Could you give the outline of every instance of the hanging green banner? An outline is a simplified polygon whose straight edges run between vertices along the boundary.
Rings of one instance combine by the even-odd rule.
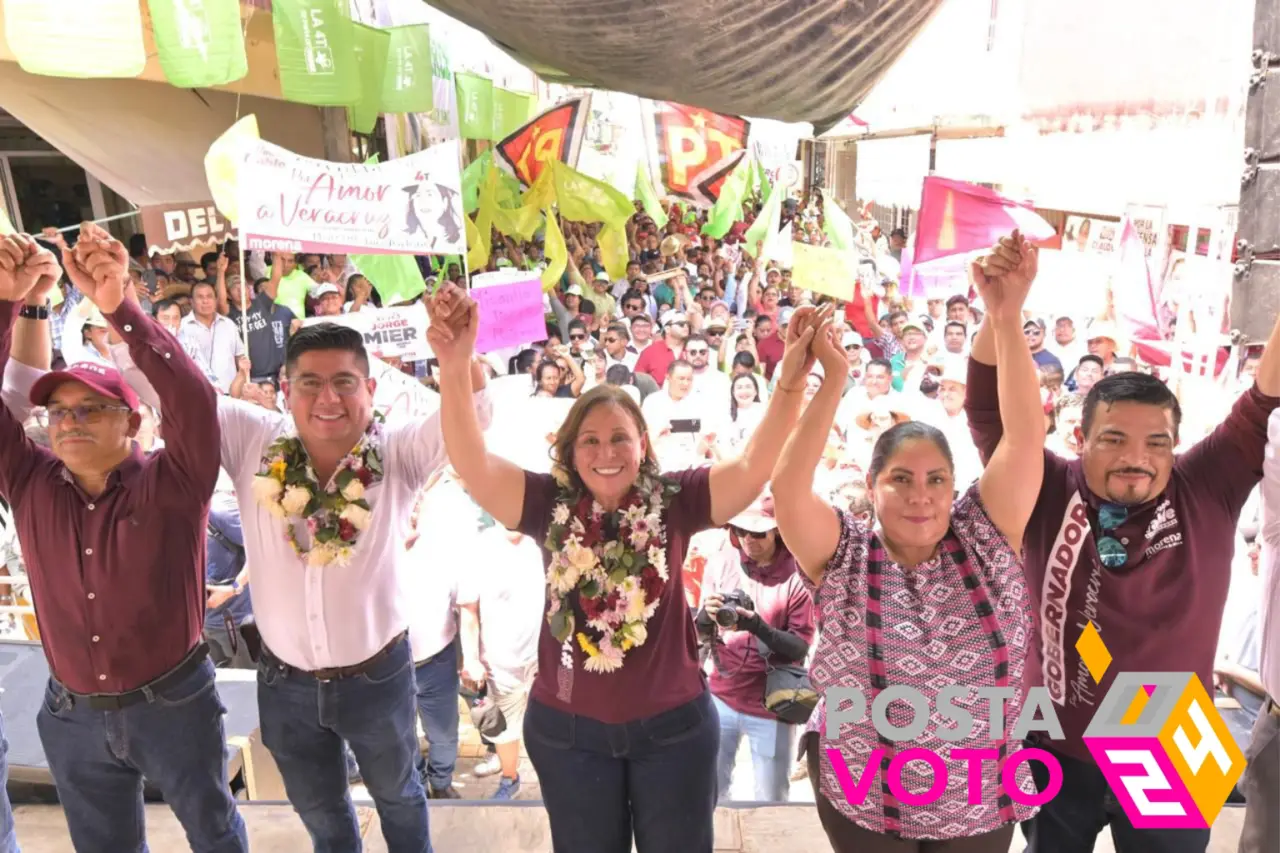
[[[490,79],[466,72],[457,72],[455,76],[458,105],[458,120],[460,136],[467,139],[488,140],[493,139],[493,97],[494,87]]]
[[[224,85],[243,78],[247,74],[248,65],[240,16],[239,0],[207,0],[201,3],[192,3],[181,0],[149,0],[152,26],[159,58],[166,80],[175,87],[194,88]]]
[[[353,42],[361,86],[361,94],[358,103],[347,108],[348,125],[353,132],[364,134],[372,133],[381,109],[384,75],[383,70],[386,64],[390,40],[389,32],[353,22]]]
[[[272,15],[278,66],[284,100],[320,106],[351,106],[360,103],[362,88],[355,54],[353,26],[345,0],[273,0]]]
[[[132,78],[141,74],[146,64],[140,6],[137,0],[6,0],[1,4],[7,42],[20,67],[29,74],[76,78]]]
[[[431,41],[429,27],[425,24],[388,29],[390,44],[385,66],[382,94],[382,111],[388,113],[427,113],[433,109]]]
[[[492,112],[493,126],[492,140],[502,140],[528,122],[532,116],[533,95],[526,93],[521,93],[495,87],[493,91],[493,108]]]

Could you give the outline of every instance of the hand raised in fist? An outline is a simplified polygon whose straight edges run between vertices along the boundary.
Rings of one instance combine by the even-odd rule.
[[[428,330],[428,340],[442,367],[458,359],[469,360],[473,354],[478,331],[479,317],[478,305],[460,288],[451,282],[445,282],[427,303],[430,322]]]
[[[41,247],[27,234],[14,234],[0,238],[0,299],[16,302],[23,301],[38,288],[46,294],[56,282],[61,272],[52,254]]]
[[[128,255],[124,246],[98,225],[87,222],[82,224],[80,237],[73,249],[63,249],[63,264],[72,283],[104,314],[112,314],[124,301],[128,279]]]

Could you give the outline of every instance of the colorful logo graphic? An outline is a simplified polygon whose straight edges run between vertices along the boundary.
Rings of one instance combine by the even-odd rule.
[[[1206,828],[1212,825],[1247,763],[1204,685],[1194,673],[1123,673],[1117,675],[1085,732],[1084,741],[1133,825],[1138,829]],[[1096,681],[1100,682],[1112,659],[1091,622],[1075,646]]]

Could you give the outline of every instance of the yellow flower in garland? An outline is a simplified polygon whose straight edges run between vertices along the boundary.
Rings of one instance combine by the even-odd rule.
[[[287,464],[283,458],[278,458],[271,463],[268,469],[268,475],[282,483],[285,481]]]
[[[600,654],[599,650],[586,634],[580,632],[577,636],[579,644],[583,651],[587,654],[589,658],[597,658]]]

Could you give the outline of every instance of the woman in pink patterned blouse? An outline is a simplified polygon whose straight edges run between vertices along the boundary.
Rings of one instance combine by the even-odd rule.
[[[840,724],[837,738],[826,738],[826,702],[820,703],[804,738],[820,819],[835,851],[866,853],[1006,853],[1017,821],[1029,818],[1035,809],[1018,803],[1036,792],[1026,763],[1008,778],[1019,788],[1010,795],[999,771],[1000,763],[1021,746],[1008,740],[1023,702],[1022,671],[1033,624],[1019,556],[1023,532],[1039,491],[1045,435],[1036,368],[1022,333],[1021,310],[1036,263],[1036,251],[1016,233],[971,265],[971,277],[986,304],[997,353],[1004,438],[977,484],[956,500],[951,452],[941,431],[916,421],[893,426],[877,441],[867,477],[878,526],[870,530],[812,493],[813,476],[839,402],[848,365],[838,339],[814,343],[828,379],[802,418],[773,475],[777,523],[814,590],[821,637],[811,667],[812,683],[821,694],[833,688],[857,688],[865,695],[868,713],[861,722]],[[954,743],[938,738],[939,729],[956,727],[945,704],[927,720],[923,734],[911,741],[894,741],[875,731],[870,710],[880,692],[898,685],[913,687],[935,707],[939,689],[957,685],[972,688],[954,704],[972,713],[975,724],[966,739]],[[982,687],[1011,688],[1014,698],[1003,705],[1003,737],[990,737],[988,703],[973,691]],[[1000,761],[983,760],[972,781],[982,794],[980,804],[969,804],[969,762],[951,753],[962,748],[995,750]],[[945,782],[922,760],[891,763],[895,755],[917,745],[933,752],[947,769]],[[887,703],[888,722],[897,727],[910,726],[915,712],[902,701]],[[860,798],[853,789],[869,779]],[[1026,276],[1003,275],[1020,267]]]

